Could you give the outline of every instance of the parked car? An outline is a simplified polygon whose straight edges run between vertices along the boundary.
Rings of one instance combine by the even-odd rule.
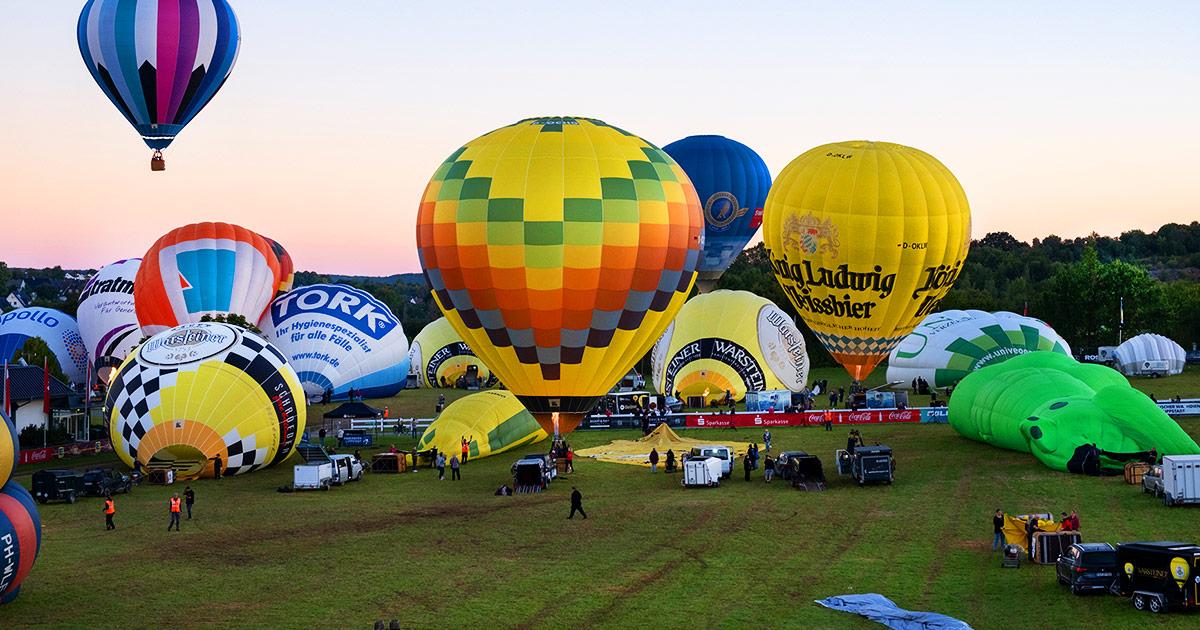
[[[721,473],[723,478],[730,478],[733,468],[733,451],[728,446],[720,445],[704,445],[691,448],[689,459],[699,457],[715,457],[721,460]]]
[[[1200,545],[1171,542],[1135,542],[1118,544],[1116,552],[1116,564],[1120,569],[1116,589],[1121,595],[1128,596],[1136,609],[1164,613],[1172,609],[1190,610],[1200,606],[1200,551]]]
[[[83,475],[83,494],[89,496],[106,496],[111,494],[126,493],[131,492],[133,485],[132,477],[107,468],[94,468],[86,471]]]
[[[665,397],[665,405],[670,413],[680,413],[683,408],[683,403],[680,399],[669,395]]]
[[[1056,565],[1057,579],[1060,584],[1068,585],[1072,593],[1078,595],[1090,590],[1109,591],[1118,578],[1117,569],[1116,551],[1109,543],[1075,543],[1060,555]]]
[[[329,457],[333,465],[333,483],[336,485],[342,485],[350,481],[356,481],[361,479],[364,471],[364,467],[361,461],[350,454],[336,454]]]
[[[34,498],[39,502],[44,504],[53,501],[64,501],[68,503],[74,503],[76,498],[83,495],[83,477],[75,471],[64,469],[44,469],[33,473],[31,477]]]
[[[1143,492],[1152,494],[1156,497],[1161,497],[1163,492],[1163,488],[1162,469],[1161,465],[1152,465],[1150,470],[1143,474],[1142,481]]]

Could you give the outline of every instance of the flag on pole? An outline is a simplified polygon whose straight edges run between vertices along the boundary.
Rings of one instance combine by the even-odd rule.
[[[3,410],[6,415],[11,416],[12,412],[11,409],[10,396],[9,373],[8,362],[4,361],[3,386]]]
[[[1023,316],[1028,316],[1028,304],[1027,299],[1024,303],[1023,312]]]
[[[1123,295],[1119,301],[1119,308],[1120,324],[1123,328],[1125,321],[1124,316]]]
[[[43,385],[43,392],[44,396],[43,405],[43,410],[47,417],[50,415],[51,411],[50,388],[50,383],[48,369],[48,358],[44,358],[44,364],[43,368],[44,372]]]

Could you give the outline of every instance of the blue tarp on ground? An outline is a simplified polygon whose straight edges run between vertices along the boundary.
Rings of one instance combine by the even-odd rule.
[[[858,614],[895,630],[972,630],[968,623],[937,613],[909,611],[898,607],[894,602],[879,594],[869,593],[837,596],[815,601],[816,603],[834,610]]]

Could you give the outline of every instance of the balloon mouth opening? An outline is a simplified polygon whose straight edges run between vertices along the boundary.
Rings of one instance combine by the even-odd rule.
[[[532,414],[537,422],[548,435],[564,435],[572,432],[579,427],[583,419],[583,414],[577,414],[561,412],[552,412],[548,413],[536,413]]]
[[[180,444],[163,448],[151,455],[148,462],[143,462],[146,470],[167,469],[174,470],[177,477],[198,477],[205,469],[209,462],[207,455],[194,446]]]

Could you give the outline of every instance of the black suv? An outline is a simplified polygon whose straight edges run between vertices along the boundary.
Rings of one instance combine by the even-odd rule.
[[[1057,577],[1060,584],[1069,585],[1072,593],[1078,595],[1089,590],[1108,591],[1118,578],[1116,551],[1109,543],[1075,543],[1060,555],[1056,565]]]
[[[111,494],[126,493],[131,492],[133,483],[130,477],[110,469],[93,468],[86,471],[83,476],[83,494],[91,496],[106,496]]]

